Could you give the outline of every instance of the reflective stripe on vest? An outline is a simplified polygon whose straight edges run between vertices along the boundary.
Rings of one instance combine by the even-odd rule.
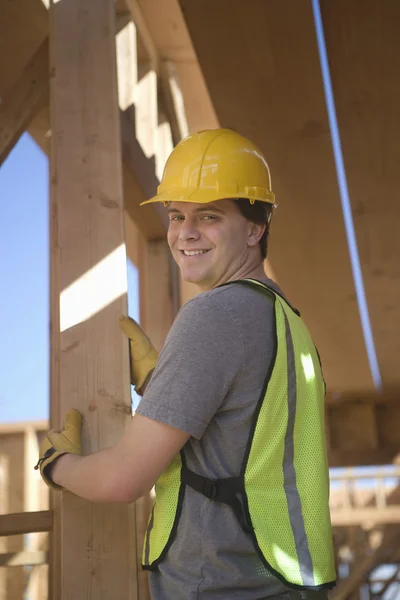
[[[235,282],[250,286],[274,297],[276,328],[276,353],[255,411],[240,477],[213,482],[193,474],[193,482],[188,478],[183,450],[156,483],[156,499],[150,519],[143,551],[143,568],[154,569],[164,557],[173,540],[179,519],[186,483],[213,500],[230,503],[238,516],[238,485],[242,489],[241,502],[244,517],[238,521],[252,538],[257,552],[266,566],[287,585],[300,588],[332,587],[335,579],[334,557],[329,510],[329,478],[324,436],[324,405],[325,387],[318,355],[308,331],[298,313],[277,293],[256,280],[242,280]],[[235,486],[230,499],[227,490],[234,480]]]

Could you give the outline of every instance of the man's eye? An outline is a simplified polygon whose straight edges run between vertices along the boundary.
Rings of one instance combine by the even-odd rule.
[[[183,216],[181,215],[170,215],[170,221],[176,221],[183,220]]]
[[[204,215],[200,218],[203,220],[215,220],[216,218],[216,216],[214,215]]]

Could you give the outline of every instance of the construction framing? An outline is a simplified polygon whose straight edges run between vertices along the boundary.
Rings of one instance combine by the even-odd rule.
[[[373,389],[356,303],[338,195],[310,1],[301,0],[290,6],[283,0],[244,3],[239,0],[20,0],[0,5],[0,45],[16,35],[15,74],[4,61],[0,108],[0,166],[24,131],[28,131],[50,158],[51,382],[51,426],[60,427],[67,408],[78,407],[84,415],[84,451],[94,451],[117,441],[131,416],[127,344],[118,328],[118,316],[127,311],[126,258],[139,269],[140,322],[159,349],[180,306],[195,293],[192,286],[181,281],[167,249],[165,210],[157,205],[141,208],[139,203],[155,193],[165,160],[174,145],[188,132],[220,125],[236,128],[259,143],[271,162],[274,188],[286,209],[285,219],[276,218],[276,237],[284,240],[266,270],[276,281],[275,268],[289,294],[299,301],[323,354],[324,369],[335,385],[328,387],[326,429],[330,467],[398,463],[400,420],[397,356],[398,257],[397,210],[398,116],[400,49],[398,42],[399,2],[366,0],[362,19],[356,0],[320,1],[350,187],[355,195],[354,217],[385,388],[378,393]],[[152,498],[144,497],[133,506],[93,505],[66,493],[53,493],[48,501],[32,468],[47,422],[0,430],[0,600],[19,600],[27,592],[36,600],[49,596],[52,600],[93,599],[149,600],[147,576],[139,567],[142,543]],[[331,597],[340,600],[354,595],[376,565],[388,560],[400,561],[397,549],[400,497],[380,483],[371,497],[358,498],[352,478],[345,475],[337,506],[333,501],[331,511],[339,562],[349,547],[353,553],[351,573]],[[384,191],[387,216],[383,218],[376,200]],[[18,17],[24,27],[6,29]],[[251,32],[251,44],[247,44],[242,31]],[[342,44],[337,44],[337,32],[343,32]],[[341,341],[346,337],[348,346],[345,353]],[[26,585],[26,566],[32,569]],[[306,250],[293,253],[293,246]]]

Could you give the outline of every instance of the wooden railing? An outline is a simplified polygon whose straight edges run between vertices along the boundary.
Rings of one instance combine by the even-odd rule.
[[[374,470],[362,471],[356,468],[347,470],[343,473],[331,474],[331,517],[333,526],[354,526],[361,525],[370,528],[374,526],[392,523],[400,525],[400,491],[398,487],[400,480],[400,468],[391,468],[379,467]],[[387,484],[391,479],[391,485]]]

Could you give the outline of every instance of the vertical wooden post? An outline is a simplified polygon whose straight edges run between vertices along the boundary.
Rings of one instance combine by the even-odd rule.
[[[124,240],[119,115],[116,82],[114,0],[53,0],[50,13],[51,71],[51,115],[52,133],[51,156],[51,421],[53,426],[60,427],[65,412],[72,407],[79,409],[84,415],[83,438],[84,454],[113,444],[120,438],[131,415],[128,345],[119,329],[118,316],[126,311],[126,256]],[[137,598],[137,578],[134,511],[132,506],[91,504],[65,491],[53,494],[54,523],[51,590],[53,600],[133,600]]]
[[[7,476],[5,489],[2,492],[2,503],[6,512],[10,513],[17,512],[22,512],[24,509],[25,485],[24,478],[24,436],[23,431],[15,430],[8,433],[0,437],[0,455],[7,456],[6,469]],[[5,578],[6,600],[19,600],[23,597],[25,584],[25,575],[23,566],[9,568],[3,568],[6,574]],[[6,552],[18,552],[24,550],[24,540],[22,534],[3,538],[2,543],[6,548]]]
[[[138,253],[140,308],[140,323],[157,349],[161,350],[178,308],[179,302],[179,285],[176,265],[172,264],[172,260],[166,240],[146,241],[139,233],[138,238]],[[140,498],[137,504],[137,533],[139,561],[149,515],[153,501],[152,494]],[[147,572],[143,571],[140,576],[140,585],[141,595],[140,600],[146,600],[150,598],[147,587]]]
[[[41,495],[43,483],[38,471],[33,470],[32,465],[32,457],[39,456],[39,446],[37,432],[33,425],[26,425],[24,432],[24,479],[25,485],[24,512],[38,511],[42,509],[47,509],[48,505],[42,506]],[[41,600],[48,595],[48,565],[35,565],[28,571],[25,592],[26,597],[30,600]],[[33,532],[25,535],[24,550],[31,551],[43,551],[47,550],[48,540],[48,533],[44,532],[38,533]]]
[[[7,514],[8,510],[8,498],[9,476],[9,463],[8,456],[0,453],[0,514]],[[0,600],[8,600],[7,595],[7,569],[0,569]],[[0,553],[5,553],[7,550],[7,537],[0,537]]]

